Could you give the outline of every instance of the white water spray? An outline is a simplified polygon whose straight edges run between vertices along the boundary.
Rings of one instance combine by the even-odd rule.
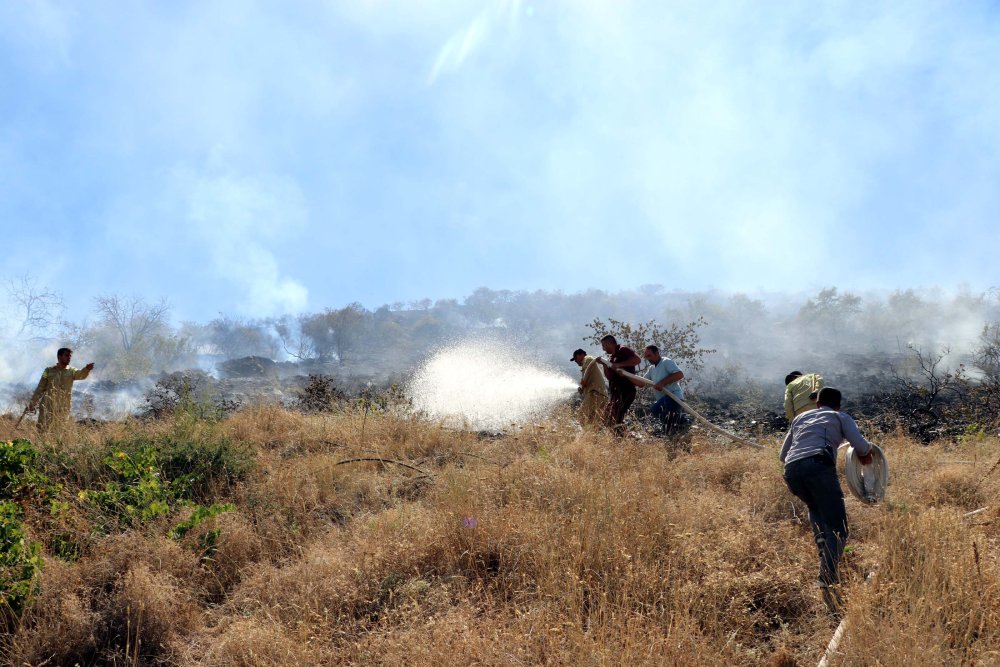
[[[572,397],[578,385],[569,375],[527,360],[513,345],[492,341],[468,341],[444,349],[419,368],[407,389],[415,407],[432,418],[441,419],[447,424],[482,430],[498,430],[526,423],[544,416],[557,404]]]

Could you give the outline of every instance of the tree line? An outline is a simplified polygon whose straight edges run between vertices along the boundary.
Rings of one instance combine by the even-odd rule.
[[[565,368],[569,350],[592,343],[598,334],[632,332],[638,342],[655,343],[681,361],[687,361],[703,382],[713,377],[724,383],[742,377],[775,382],[789,370],[818,370],[829,375],[885,374],[894,363],[899,374],[920,376],[920,364],[913,351],[939,356],[940,368],[964,366],[967,375],[990,378],[998,372],[995,350],[1000,348],[1000,293],[995,289],[978,292],[963,288],[951,293],[935,289],[859,293],[827,287],[810,294],[736,294],[717,291],[682,291],[651,284],[618,293],[594,289],[575,293],[478,289],[464,298],[390,303],[371,310],[356,302],[304,314],[256,318],[222,314],[208,322],[172,322],[169,302],[126,295],[100,295],[92,300],[92,318],[77,322],[66,321],[62,297],[30,276],[6,280],[6,349],[27,349],[53,343],[70,346],[102,368],[103,379],[133,380],[160,371],[202,366],[211,361],[253,356],[302,364],[322,364],[336,372],[405,370],[451,341],[477,334],[503,335],[541,361]]]

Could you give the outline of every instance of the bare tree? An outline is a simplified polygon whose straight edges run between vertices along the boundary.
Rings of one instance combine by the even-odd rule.
[[[259,356],[273,359],[278,353],[278,344],[271,332],[269,323],[233,317],[222,316],[210,322],[208,326],[210,341],[217,351],[228,358],[234,358],[250,356]]]
[[[312,347],[308,338],[303,335],[300,323],[303,316],[297,319],[286,315],[280,318],[268,320],[277,336],[282,348],[289,357],[302,361],[314,357],[316,352]]]
[[[44,285],[40,285],[34,277],[27,273],[19,278],[7,280],[7,299],[14,308],[18,324],[14,339],[20,339],[25,336],[36,340],[45,338],[50,329],[59,322],[64,306],[61,296]]]
[[[582,340],[598,345],[603,337],[608,334],[613,335],[620,344],[632,347],[640,356],[646,345],[654,344],[659,347],[663,355],[684,363],[690,370],[700,370],[704,365],[704,358],[716,350],[701,347],[698,330],[706,324],[703,317],[682,326],[672,324],[666,328],[654,321],[634,325],[611,318],[606,322],[596,317],[592,322],[584,325],[593,332]]]
[[[139,297],[125,297],[117,295],[96,297],[95,301],[99,312],[105,324],[115,330],[118,335],[123,351],[129,353],[147,343],[151,337],[165,326],[169,308],[164,299],[154,304],[148,304]]]
[[[950,347],[945,346],[937,353],[926,353],[918,347],[909,344],[912,357],[910,361],[911,373],[902,373],[893,367],[892,374],[899,387],[919,403],[914,412],[920,411],[938,417],[934,412],[935,405],[946,393],[959,394],[966,380],[964,365],[960,364],[955,370],[948,369],[942,362],[951,352]]]

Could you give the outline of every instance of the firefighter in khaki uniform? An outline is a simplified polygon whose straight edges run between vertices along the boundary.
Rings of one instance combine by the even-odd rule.
[[[73,352],[68,348],[60,348],[57,352],[57,364],[45,369],[28,406],[28,413],[39,409],[38,424],[39,431],[44,433],[54,428],[61,428],[68,424],[71,410],[72,388],[74,381],[86,379],[94,367],[94,363],[90,363],[80,370],[69,366]]]
[[[578,390],[583,396],[583,400],[579,413],[580,421],[583,426],[596,426],[600,424],[608,399],[607,389],[602,371],[593,356],[587,355],[583,349],[577,349],[570,358],[581,367],[582,378]]]
[[[802,413],[815,409],[815,402],[818,391],[824,387],[823,377],[814,373],[805,375],[800,371],[793,371],[784,378],[786,387],[784,401],[784,406],[786,417],[790,421]]]

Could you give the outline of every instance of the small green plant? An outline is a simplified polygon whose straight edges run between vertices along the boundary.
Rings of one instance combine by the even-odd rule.
[[[197,505],[190,518],[179,523],[167,533],[169,538],[176,540],[183,538],[187,533],[196,528],[206,520],[225,512],[235,510],[235,505],[231,503],[220,503],[206,507]]]
[[[973,423],[966,426],[962,434],[958,436],[958,441],[960,445],[974,444],[981,441],[988,436],[986,427],[981,424]]]
[[[365,413],[385,413],[397,408],[407,409],[412,407],[412,402],[406,395],[402,388],[396,384],[392,384],[388,388],[380,390],[370,387],[366,387],[359,392],[356,403]]]
[[[228,486],[245,477],[255,464],[252,451],[246,445],[239,445],[226,438],[217,438],[198,440],[168,438],[154,443],[158,452],[160,469],[165,477],[170,480],[176,497],[198,501],[215,495],[219,486]]]
[[[8,501],[0,501],[0,606],[19,614],[35,591],[36,576],[43,564],[40,554],[40,545],[36,542],[30,541],[22,523],[22,510],[16,503]]]
[[[26,439],[17,439],[10,441],[0,441],[0,500],[27,500],[32,497],[42,498],[52,496],[59,488],[46,477],[35,469],[38,453],[30,441]]]
[[[105,529],[114,524],[131,527],[169,513],[172,496],[169,481],[162,480],[156,462],[156,451],[151,448],[144,448],[130,455],[122,451],[114,451],[105,458],[105,463],[116,473],[118,480],[106,482],[104,490],[87,490],[79,492],[80,498],[88,501],[105,512],[103,524]]]
[[[168,537],[175,540],[180,540],[191,531],[198,527],[205,521],[225,512],[235,510],[235,505],[231,503],[218,503],[208,507],[202,506],[197,506],[191,516],[178,524],[168,532]],[[221,534],[221,528],[215,527],[202,533],[197,540],[197,546],[201,553],[200,558],[202,562],[211,560],[218,548],[218,539]]]

